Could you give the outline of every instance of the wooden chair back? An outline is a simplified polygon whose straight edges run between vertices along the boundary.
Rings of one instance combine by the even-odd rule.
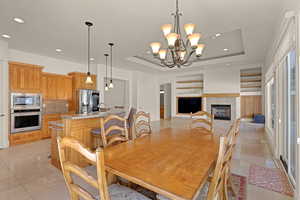
[[[82,144],[77,140],[73,138],[69,137],[64,137],[62,140],[59,136],[57,140],[62,171],[72,200],[78,200],[81,198],[87,200],[94,200],[98,199],[91,194],[79,185],[75,183],[72,177],[72,174],[76,175],[90,185],[94,187],[99,191],[99,195],[102,200],[110,200],[107,184],[104,163],[104,154],[102,149],[98,148],[95,153],[91,152],[84,144]],[[96,166],[97,172],[97,179],[91,176],[83,169],[70,161],[66,160],[66,150],[71,149],[76,151]]]
[[[211,114],[207,112],[203,111],[198,111],[200,112],[192,113],[190,114],[191,120],[191,128],[199,128],[204,129],[210,132],[213,132],[214,115]]]
[[[109,115],[109,116],[105,118],[101,118],[100,122],[101,124],[101,134],[103,146],[106,147],[110,145],[122,142],[128,141],[129,138],[127,126],[127,119],[121,117],[117,115]],[[105,125],[112,122],[110,121],[118,121],[121,123],[111,123],[114,125],[109,126],[106,130],[107,125]],[[113,132],[117,132],[117,134],[115,133]]]
[[[225,195],[224,187],[226,179],[231,157],[233,149],[231,145],[228,145],[228,138],[223,136],[224,137],[220,137],[220,142],[218,158],[216,164],[212,179],[210,184],[209,187],[207,198],[207,200],[224,199],[226,198]]]
[[[134,123],[133,132],[133,136],[134,140],[136,138],[145,136],[151,134],[151,127],[150,123],[151,121],[150,114],[143,111],[138,111],[134,116]]]

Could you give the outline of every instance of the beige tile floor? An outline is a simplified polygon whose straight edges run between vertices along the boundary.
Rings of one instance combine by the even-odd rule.
[[[50,140],[44,140],[28,144],[16,146],[6,149],[0,151],[0,200],[68,200],[68,193],[63,178],[59,171],[49,163],[48,155],[50,150]],[[272,156],[268,148],[265,138],[262,126],[248,123],[241,123],[241,132],[236,150],[234,156],[232,172],[247,177],[250,165],[255,164],[268,167],[275,167],[272,160]],[[292,198],[248,184],[247,187],[247,200],[290,200]],[[179,127],[186,126],[187,121],[182,119],[174,118],[171,120],[154,121],[152,125],[154,130],[161,128],[171,127]],[[217,134],[224,134],[231,123],[222,121],[216,121],[215,130]]]

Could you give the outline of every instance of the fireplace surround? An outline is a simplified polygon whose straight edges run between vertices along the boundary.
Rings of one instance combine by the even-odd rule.
[[[221,120],[231,120],[231,105],[224,105],[216,104],[212,104],[211,107],[211,114],[215,115],[214,116],[214,119]]]

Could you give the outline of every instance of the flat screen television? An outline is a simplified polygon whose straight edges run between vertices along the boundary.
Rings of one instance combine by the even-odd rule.
[[[202,103],[202,98],[200,97],[179,97],[178,100],[177,104],[178,106],[178,113],[186,114],[191,112],[194,113],[200,111],[201,111]]]

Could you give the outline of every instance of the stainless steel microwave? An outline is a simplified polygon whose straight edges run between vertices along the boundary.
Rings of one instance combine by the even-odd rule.
[[[20,109],[34,109],[41,108],[42,102],[42,98],[41,94],[35,93],[11,93],[11,109],[15,109],[13,110]]]

